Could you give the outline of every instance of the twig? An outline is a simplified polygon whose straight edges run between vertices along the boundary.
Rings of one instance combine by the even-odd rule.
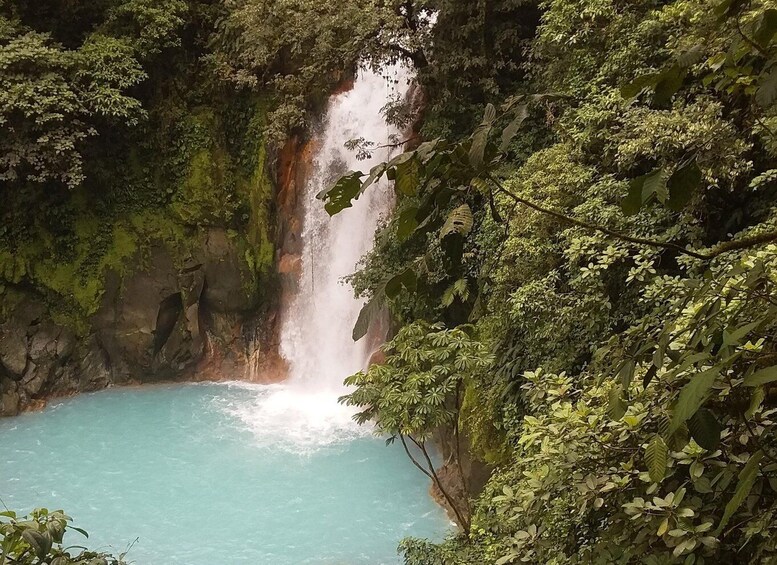
[[[403,140],[394,143],[390,143],[376,146],[370,149],[394,148],[400,147],[413,140],[419,138],[419,135],[415,134]]]
[[[455,502],[442,485],[442,483],[434,468],[434,466],[423,442],[419,442],[411,436],[408,436],[413,443],[420,449],[426,460],[434,482],[448,503],[458,519],[458,520],[468,538],[470,527],[469,521],[464,518]]]
[[[770,55],[763,48],[747,35],[746,35],[742,29],[739,15],[736,16],[735,21],[737,30],[742,37],[750,46],[754,48],[764,57],[768,59]]]
[[[434,480],[431,474],[427,470],[422,467],[412,455],[409,450],[405,441],[403,434],[399,434],[400,439],[405,451],[407,455],[415,466],[429,478]]]

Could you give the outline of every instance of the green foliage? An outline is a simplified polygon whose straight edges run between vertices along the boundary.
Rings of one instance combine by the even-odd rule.
[[[104,27],[117,35],[131,38],[131,43],[140,57],[145,58],[159,54],[164,50],[182,45],[179,32],[185,21],[184,16],[190,8],[184,0],[125,0],[108,11]]]
[[[452,428],[460,480],[466,485],[459,455],[461,450],[459,423],[464,388],[493,362],[485,345],[470,335],[471,327],[446,328],[440,324],[430,325],[420,321],[402,328],[391,342],[384,346],[385,363],[373,365],[365,372],[360,372],[346,379],[345,384],[356,389],[339,401],[362,409],[353,417],[358,423],[374,422],[378,432],[390,436],[386,443],[392,443],[398,436],[407,455],[418,469],[431,479],[455,515],[465,535],[470,533],[470,511],[466,492],[463,500],[454,498],[438,475],[425,444],[434,434]],[[421,460],[409,450],[408,439],[423,456]]]
[[[100,306],[108,272],[122,276],[140,266],[152,245],[165,245],[174,259],[182,261],[200,242],[201,228],[211,226],[234,230],[246,265],[246,286],[257,287],[274,262],[274,232],[271,208],[272,190],[263,131],[268,111],[267,96],[243,96],[223,87],[198,61],[208,49],[206,43],[219,10],[209,2],[171,0],[163,2],[117,1],[72,5],[62,18],[58,0],[46,0],[32,6],[21,0],[0,5],[0,52],[9,72],[0,73],[8,100],[0,124],[2,143],[12,144],[30,158],[28,163],[11,150],[0,149],[0,158],[12,163],[8,170],[0,168],[4,201],[0,231],[0,278],[4,287],[22,287],[37,294],[48,306],[51,317],[83,334],[90,332],[90,318]]]
[[[211,56],[211,62],[221,76],[239,85],[254,88],[271,88],[279,98],[279,103],[272,113],[267,128],[270,137],[277,141],[284,139],[288,131],[308,124],[310,101],[323,101],[334,86],[357,60],[374,25],[369,2],[350,2],[343,5],[299,0],[280,3],[262,0],[242,0],[235,3],[221,25],[220,48]]]
[[[3,3],[0,7],[0,153],[0,180],[18,185],[27,182],[41,183],[51,181],[73,188],[84,182],[84,155],[90,148],[90,138],[111,133],[111,129],[134,127],[148,116],[135,90],[149,75],[141,64],[163,50],[180,44],[179,34],[187,4],[180,0],[154,1],[128,0],[111,6],[103,5],[100,16],[85,10],[84,17],[102,17],[97,21],[71,21],[73,28],[56,40],[51,32],[36,30],[42,22],[30,13],[25,2]]]
[[[60,510],[50,511],[44,508],[32,510],[30,516],[18,516],[15,512],[7,510],[0,513],[0,563],[8,562],[19,565],[31,565],[43,563],[54,565],[121,565],[128,562],[124,561],[125,554],[114,557],[104,553],[86,550],[76,551],[79,547],[64,547],[63,540],[69,530],[75,531],[88,538],[88,534],[83,530],[69,524],[73,520]]]
[[[777,49],[773,8],[766,2],[549,0],[543,3],[541,24],[531,48],[534,93],[492,101],[469,137],[431,140],[365,174],[352,174],[347,190],[320,194],[334,214],[384,174],[394,180],[399,206],[376,239],[376,247],[352,282],[371,303],[387,303],[401,324],[419,320],[471,320],[484,342],[497,343],[493,366],[468,382],[461,419],[475,454],[498,466],[475,508],[469,538],[453,538],[437,546],[409,539],[403,547],[407,563],[771,563],[777,557],[772,520],[777,503],[775,435],[775,253],[777,249],[775,107],[770,88]],[[415,279],[415,284],[389,287],[385,282],[399,276]],[[550,132],[536,144],[539,113]],[[455,224],[462,226],[456,246],[446,242]],[[466,205],[467,222],[455,221]]]
[[[385,363],[371,366],[366,372],[360,372],[346,379],[347,385],[356,387],[354,392],[342,398],[343,403],[364,408],[355,417],[358,422],[374,421],[379,431],[392,436],[401,434],[425,440],[440,427],[452,424],[457,417],[458,405],[450,406],[461,385],[488,366],[490,357],[486,347],[467,333],[466,328],[446,329],[442,326],[418,322],[401,329],[393,340],[383,347],[387,355]]]
[[[394,0],[387,2],[358,0],[344,5],[306,0],[295,0],[279,3],[266,0],[238,0],[220,26],[219,47],[210,59],[219,74],[241,86],[252,88],[270,87],[277,95],[277,103],[268,122],[266,131],[272,140],[283,139],[290,130],[311,125],[311,110],[315,110],[338,83],[348,78],[360,61],[378,68],[384,63],[402,61],[414,67],[429,97],[429,112],[423,128],[428,132],[460,132],[471,125],[466,112],[490,98],[504,94],[525,75],[520,60],[539,16],[535,1],[500,0],[487,5],[456,0]],[[403,101],[393,101],[385,110],[392,121],[407,125]]]
[[[96,134],[96,120],[104,119],[115,125],[133,125],[143,114],[138,101],[123,94],[126,89],[137,84],[146,76],[132,57],[130,47],[118,40],[96,36],[77,51],[66,50],[52,41],[48,35],[27,30],[0,15],[4,32],[0,37],[0,170],[0,180],[8,182],[26,181],[41,182],[53,180],[72,188],[84,180],[82,152],[85,140]]]

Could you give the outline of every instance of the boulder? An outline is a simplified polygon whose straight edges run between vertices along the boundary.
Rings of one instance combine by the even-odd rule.
[[[18,414],[20,410],[20,396],[18,392],[18,386],[16,382],[9,379],[0,377],[0,417],[12,416]]]
[[[27,347],[26,328],[21,328],[13,324],[8,323],[0,327],[0,369],[9,377],[16,380],[20,379],[27,367]]]

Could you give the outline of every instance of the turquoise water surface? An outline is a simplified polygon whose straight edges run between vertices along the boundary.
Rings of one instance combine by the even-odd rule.
[[[410,464],[399,446],[386,447],[383,441],[325,413],[318,419],[301,419],[290,408],[316,404],[317,399],[299,398],[282,387],[263,387],[232,384],[200,384],[117,389],[51,402],[46,410],[0,421],[0,497],[7,506],[24,512],[36,506],[65,509],[76,525],[90,531],[89,548],[120,553],[133,543],[127,558],[139,565],[321,564],[334,565],[374,565],[400,562],[395,549],[399,540],[407,535],[441,539],[450,527],[443,511],[428,497],[428,481]],[[72,532],[66,540],[77,545],[85,542]]]

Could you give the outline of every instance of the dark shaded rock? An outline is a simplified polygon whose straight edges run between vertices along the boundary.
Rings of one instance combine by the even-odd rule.
[[[156,356],[167,342],[179,320],[183,310],[183,304],[181,292],[177,292],[164,299],[159,305],[156,324],[153,332],[154,336],[153,351],[153,355]]]
[[[43,386],[49,375],[49,371],[50,367],[46,365],[39,365],[31,360],[28,364],[26,372],[21,381],[22,388],[27,396],[32,397],[38,394],[38,393]]]
[[[190,307],[198,304],[204,277],[201,267],[197,264],[179,267],[164,244],[160,242],[152,247],[142,268],[125,277],[122,284],[108,282],[100,310],[92,319],[98,340],[108,357],[114,382],[125,382],[131,379],[146,381],[174,378],[198,361],[204,350],[199,323],[199,309]],[[190,306],[184,309],[184,302]],[[137,262],[142,262],[139,256]]]
[[[468,500],[469,495],[456,464],[450,461],[436,470],[436,474],[442,487],[461,513],[468,519],[470,518],[470,512]],[[452,520],[456,521],[457,517],[447,498],[442,492],[435,481],[433,481],[429,491],[434,500],[445,509],[448,515]]]
[[[27,398],[34,398],[47,388],[50,388],[49,382],[54,380],[59,373],[62,366],[69,361],[76,344],[75,334],[70,330],[59,326],[48,320],[30,325],[27,330],[29,347],[27,351],[28,361],[26,369],[21,381],[23,394]]]
[[[457,448],[456,434],[452,428],[440,428],[435,435],[435,443],[440,449],[442,457],[445,462],[436,472],[442,486],[463,514],[469,519],[471,510],[468,501],[474,499],[481,493],[493,471],[493,468],[473,457],[471,446],[468,436],[462,432],[459,436],[459,444]],[[434,482],[430,488],[430,493],[446,510],[451,518],[455,520],[455,515],[445,497]]]
[[[195,368],[203,366],[206,350],[213,361],[209,365],[212,374],[230,378],[240,378],[248,360],[244,323],[256,312],[259,301],[256,279],[241,253],[239,244],[222,229],[213,228],[199,234],[201,244],[188,259],[174,256],[168,245],[161,241],[144,248],[130,262],[139,268],[122,276],[114,272],[106,272],[100,306],[90,319],[91,333],[78,335],[52,321],[44,298],[26,290],[16,289],[25,296],[0,328],[0,416],[7,416],[43,403],[47,397],[66,395],[135,381],[148,382],[191,376]]]
[[[203,291],[203,299],[210,311],[222,313],[235,313],[251,311],[258,305],[258,294],[253,281],[253,277],[239,252],[238,246],[227,234],[225,230],[213,228],[209,230],[206,235],[204,250],[205,283]]]
[[[87,342],[81,345],[82,354],[78,355],[79,361],[73,377],[77,386],[68,390],[98,390],[106,387],[111,384],[111,374],[109,360],[107,354],[102,348],[93,335]]]
[[[18,392],[18,386],[16,382],[9,379],[0,377],[0,417],[12,416],[18,414],[20,410],[20,396]]]
[[[10,324],[4,324],[0,329],[0,369],[10,378],[17,380],[24,374],[27,364],[27,347],[26,328],[20,328]]]

